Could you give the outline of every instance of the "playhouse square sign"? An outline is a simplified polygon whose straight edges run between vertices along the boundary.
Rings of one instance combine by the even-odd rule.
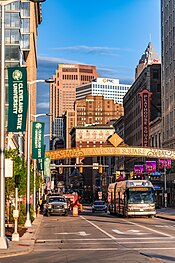
[[[63,159],[70,158],[85,157],[102,156],[123,156],[140,157],[157,158],[164,159],[168,159],[175,160],[175,150],[171,149],[160,148],[142,147],[131,147],[125,146],[127,147],[121,146],[123,147],[106,147],[86,148],[73,148],[69,149],[53,150],[45,152],[45,155],[50,157],[52,161],[53,160]]]

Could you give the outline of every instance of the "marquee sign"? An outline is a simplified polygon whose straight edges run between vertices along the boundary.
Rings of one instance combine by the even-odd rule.
[[[124,147],[106,147],[86,148],[75,148],[67,149],[55,150],[47,151],[45,152],[45,156],[49,156],[52,160],[64,159],[69,158],[86,157],[103,156],[121,156],[142,157],[153,158],[168,159],[175,160],[175,150],[168,149],[162,148],[154,148],[148,147],[150,148],[144,147],[126,147],[122,146]]]

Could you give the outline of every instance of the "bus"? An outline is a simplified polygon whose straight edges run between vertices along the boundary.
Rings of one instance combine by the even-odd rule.
[[[147,180],[125,180],[127,181],[122,181],[109,184],[108,191],[108,208],[110,213],[112,214],[116,214],[121,215],[125,217],[136,216],[145,216],[152,217],[156,214],[155,203],[155,193],[154,188],[151,182]]]

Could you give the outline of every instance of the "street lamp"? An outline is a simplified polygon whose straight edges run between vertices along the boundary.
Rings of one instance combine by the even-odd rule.
[[[32,85],[40,82],[51,83],[55,82],[54,81],[53,79],[47,79],[45,80],[36,80],[28,82],[28,126],[27,143],[27,185],[26,202],[26,218],[25,227],[31,227],[30,212],[30,141],[31,123],[31,98],[30,89]]]
[[[16,0],[2,0],[1,2],[0,0],[1,12],[1,77],[0,98],[0,129],[1,133],[0,140],[0,249],[7,249],[8,247],[8,243],[5,234],[5,71],[4,73],[5,65],[5,14],[5,6],[12,3],[18,1]],[[37,3],[43,2],[46,0],[28,0]]]

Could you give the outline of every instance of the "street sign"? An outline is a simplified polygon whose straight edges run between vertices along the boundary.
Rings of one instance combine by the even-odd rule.
[[[161,176],[161,173],[159,172],[153,172],[152,171],[151,176]]]

